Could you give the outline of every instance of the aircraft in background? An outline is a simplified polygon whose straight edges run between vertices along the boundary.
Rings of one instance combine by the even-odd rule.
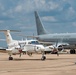
[[[6,40],[8,48],[8,49],[5,50],[8,52],[9,56],[9,60],[13,60],[13,59],[12,55],[15,54],[20,54],[21,57],[21,53],[24,52],[25,52],[30,56],[33,54],[31,53],[36,53],[41,52],[42,53],[42,57],[41,60],[45,60],[46,58],[44,54],[44,46],[40,44],[39,44],[37,40],[13,40],[11,34],[10,35],[10,30],[4,30],[0,30],[0,32],[4,32],[5,36],[6,36]],[[15,32],[15,30],[11,30],[11,31]]]
[[[76,33],[47,33],[47,32],[44,27],[38,14],[36,10],[35,12],[35,17],[37,30],[37,36],[35,38],[40,41],[43,42],[50,42],[54,48],[58,48],[56,49],[61,50],[64,48],[71,49],[70,52],[71,54],[75,53],[76,43]]]

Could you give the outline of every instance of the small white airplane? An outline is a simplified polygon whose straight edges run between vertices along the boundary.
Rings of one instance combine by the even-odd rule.
[[[21,57],[21,53],[25,51],[29,56],[33,53],[37,53],[41,52],[42,53],[42,57],[41,60],[45,60],[46,58],[44,54],[44,49],[45,49],[43,45],[39,44],[37,40],[13,40],[11,35],[10,32],[10,31],[14,31],[15,33],[15,30],[0,30],[0,32],[4,32],[5,36],[6,36],[6,40],[8,47],[9,48],[5,50],[8,52],[9,56],[9,60],[13,60],[12,54],[20,54]]]

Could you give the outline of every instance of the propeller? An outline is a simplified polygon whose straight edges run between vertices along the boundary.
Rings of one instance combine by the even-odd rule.
[[[19,48],[20,56],[18,57],[21,57],[22,49],[22,47],[20,43],[17,44],[21,47]]]
[[[54,49],[57,53],[57,56],[59,56],[58,45],[58,40],[55,44]]]

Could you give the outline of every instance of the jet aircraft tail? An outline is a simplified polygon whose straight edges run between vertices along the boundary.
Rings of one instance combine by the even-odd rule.
[[[46,30],[45,30],[43,25],[37,12],[36,10],[35,13],[35,17],[37,30],[37,34],[40,35],[46,34]]]

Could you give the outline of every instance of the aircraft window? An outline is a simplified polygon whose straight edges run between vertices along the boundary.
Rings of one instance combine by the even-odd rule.
[[[31,41],[31,44],[39,44],[39,42],[37,41]]]
[[[31,44],[31,42],[28,42],[28,44]]]

